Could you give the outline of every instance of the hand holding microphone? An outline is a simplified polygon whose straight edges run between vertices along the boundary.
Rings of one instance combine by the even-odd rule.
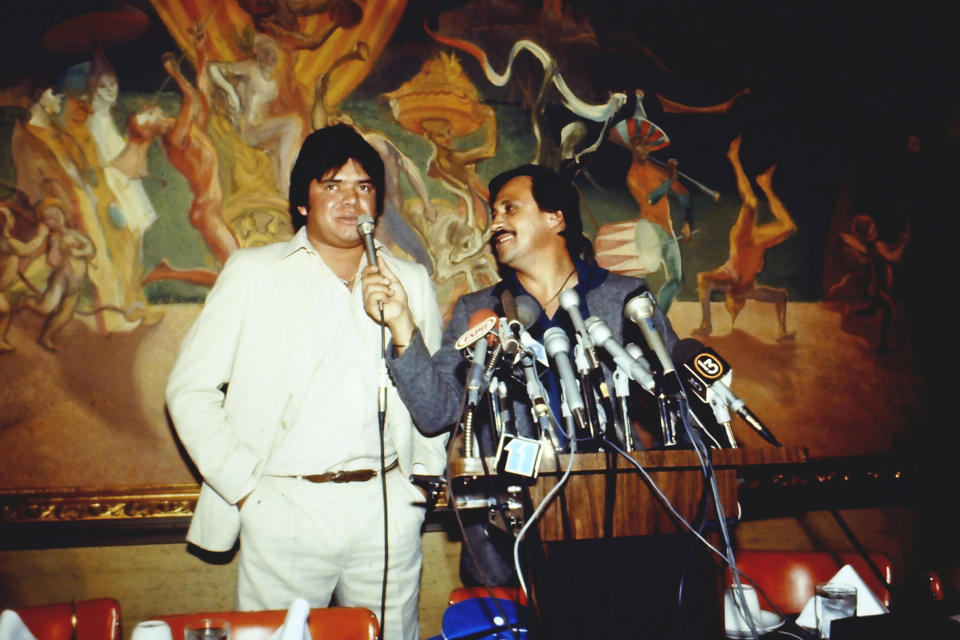
[[[378,261],[373,237],[375,226],[373,218],[368,214],[361,214],[357,220],[357,228],[358,232],[362,238],[368,263],[368,265],[378,266]]]
[[[361,273],[364,309],[369,316],[378,323],[383,323],[390,329],[395,347],[400,351],[408,345],[417,327],[408,304],[406,291],[400,281],[386,263],[379,263],[373,241],[373,221],[369,215],[363,215],[358,218],[358,232],[363,240],[368,263]]]

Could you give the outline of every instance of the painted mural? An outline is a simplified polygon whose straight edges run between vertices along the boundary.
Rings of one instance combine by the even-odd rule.
[[[922,144],[948,136],[910,102],[895,100],[862,49],[872,36],[842,31],[852,17],[824,25],[814,9],[699,5],[688,14],[675,7],[614,2],[528,1],[437,2],[392,0],[171,0],[58,3],[47,0],[19,5],[5,26],[0,95],[0,448],[11,453],[0,474],[3,487],[91,486],[189,481],[192,477],[166,421],[161,391],[181,339],[231,251],[291,237],[286,195],[290,168],[305,134],[342,121],[355,126],[385,160],[388,191],[376,234],[396,252],[429,269],[446,313],[458,295],[492,284],[498,277],[489,246],[488,179],[526,161],[547,165],[572,175],[581,194],[584,225],[602,267],[647,278],[681,337],[697,336],[735,365],[735,390],[786,444],[808,446],[816,456],[879,451],[906,440],[926,413],[905,280],[924,269],[912,228],[925,204],[907,179],[929,160]],[[737,431],[745,446],[764,446],[753,432]]]

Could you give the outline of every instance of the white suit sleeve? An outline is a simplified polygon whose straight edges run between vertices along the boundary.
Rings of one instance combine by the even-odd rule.
[[[253,451],[243,445],[229,421],[221,385],[229,383],[251,291],[257,286],[256,273],[246,267],[236,251],[224,268],[207,297],[203,309],[184,339],[166,386],[166,399],[169,412],[181,440],[203,478],[223,499],[232,504],[244,496],[261,461]]]

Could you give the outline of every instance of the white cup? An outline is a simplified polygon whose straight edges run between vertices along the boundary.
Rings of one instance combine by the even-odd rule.
[[[744,601],[746,606],[746,611],[753,621],[754,627],[761,627],[759,599],[755,590],[751,585],[743,585],[739,587],[732,585],[726,589],[724,596],[724,614],[725,628],[728,632],[741,633],[750,633],[750,627],[743,608]],[[742,600],[739,594],[743,594]]]
[[[170,627],[165,621],[157,620],[149,620],[138,623],[132,633],[131,640],[172,640],[172,633]]]
[[[815,611],[817,622],[817,629],[822,639],[830,639],[830,627],[833,620],[852,617],[856,616],[857,600],[857,588],[851,585],[832,583],[816,585],[815,594]]]

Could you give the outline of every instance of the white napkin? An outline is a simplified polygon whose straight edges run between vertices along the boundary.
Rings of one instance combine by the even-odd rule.
[[[857,617],[861,617],[888,613],[888,610],[862,579],[853,567],[848,564],[842,567],[827,583],[845,584],[855,587],[857,591],[857,606],[856,613]],[[815,597],[808,601],[796,621],[799,626],[813,629],[817,627],[814,601]]]
[[[16,611],[9,609],[4,609],[0,615],[0,640],[36,640],[35,636],[29,630]]]
[[[298,598],[291,604],[284,621],[282,625],[270,636],[269,640],[312,640],[307,622],[310,610],[309,602],[302,598]]]

